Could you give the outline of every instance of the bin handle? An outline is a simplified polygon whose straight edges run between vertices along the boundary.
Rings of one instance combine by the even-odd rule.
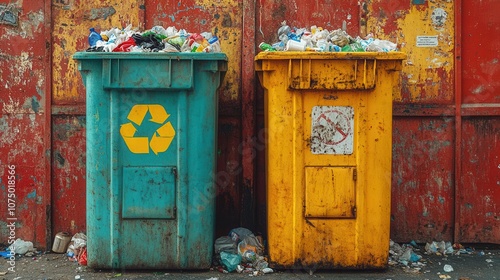
[[[376,82],[376,74],[377,66],[376,59],[329,60],[325,62],[319,60],[309,59],[288,59],[288,87],[291,89],[315,89],[338,90],[365,89],[374,89]],[[323,63],[332,63],[332,67],[337,71],[334,75],[330,75],[322,70]]]

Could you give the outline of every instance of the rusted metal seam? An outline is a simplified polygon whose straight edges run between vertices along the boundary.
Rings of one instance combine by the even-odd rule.
[[[242,29],[243,37],[241,49],[242,49],[241,67],[242,95],[242,113],[241,117],[242,127],[242,140],[243,144],[242,163],[243,170],[242,177],[242,194],[241,201],[242,203],[241,224],[252,228],[255,221],[255,216],[254,212],[255,208],[255,190],[254,181],[255,175],[254,160],[256,156],[256,152],[253,148],[253,143],[252,138],[255,134],[255,74],[254,70],[255,44],[255,36],[256,16],[255,12],[256,0],[243,0],[243,24]]]
[[[462,0],[458,0],[454,2],[455,28],[455,67],[454,71],[455,87],[455,177],[454,200],[454,210],[452,219],[454,222],[454,242],[460,242],[460,223],[459,219],[460,215],[460,206],[456,203],[460,201],[461,187],[462,189],[461,178],[462,167],[461,164],[461,149],[462,135],[461,131],[462,123],[461,109],[462,101],[462,67],[461,60],[462,51],[461,53],[462,33]]]
[[[39,207],[42,207],[37,215],[43,215],[40,219],[37,218],[38,221],[43,221],[46,223],[35,223],[40,225],[45,224],[45,234],[44,238],[36,239],[41,240],[45,239],[45,248],[47,249],[51,248],[52,226],[52,187],[52,164],[52,113],[51,115],[52,107],[52,46],[53,42],[52,37],[52,27],[53,29],[51,7],[52,9],[52,1],[44,1],[44,10],[45,54],[45,96],[44,125],[45,175],[45,179],[43,185],[44,190],[42,200],[42,202]]]

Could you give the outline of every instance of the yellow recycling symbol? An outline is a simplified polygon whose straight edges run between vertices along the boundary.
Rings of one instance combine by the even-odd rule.
[[[166,121],[170,115],[168,114],[163,106],[158,104],[150,104],[148,105],[143,104],[139,105],[134,105],[131,109],[127,117],[131,122],[121,125],[120,129],[120,133],[130,151],[137,154],[148,154],[150,149],[157,155],[162,152],[165,152],[169,147],[175,135],[175,131],[171,123]],[[148,111],[151,116],[150,122],[158,123],[163,125],[155,131],[151,138],[147,137],[134,137],[134,135],[137,130],[133,123],[134,123],[140,127]]]

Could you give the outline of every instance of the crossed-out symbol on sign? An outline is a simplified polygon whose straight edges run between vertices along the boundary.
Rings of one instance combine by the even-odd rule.
[[[175,131],[171,123],[166,121],[170,115],[166,111],[162,105],[156,104],[150,104],[148,105],[143,104],[139,105],[134,105],[131,109],[127,117],[131,122],[121,125],[120,129],[120,133],[130,151],[137,154],[145,154],[149,153],[150,148],[156,155],[167,150],[171,143],[175,135]],[[135,124],[140,127],[148,111],[151,116],[150,122],[151,122],[163,125],[157,129],[153,134],[150,141],[149,137],[134,137],[137,128],[133,125]]]
[[[349,124],[349,120],[342,112],[335,110],[331,110],[326,112],[325,112],[320,115],[317,120],[318,123],[321,123],[321,120],[325,121],[328,125],[328,129],[326,129],[334,135],[331,139],[323,139],[325,144],[330,145],[336,145],[344,141],[349,135],[351,128]]]

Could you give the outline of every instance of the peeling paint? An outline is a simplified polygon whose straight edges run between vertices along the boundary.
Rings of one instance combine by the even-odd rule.
[[[110,7],[95,8],[91,9],[88,13],[88,19],[91,20],[101,19],[106,20],[111,16],[115,14],[116,12],[115,8],[112,6],[108,6]]]
[[[410,6],[399,1],[394,6],[392,2],[373,2],[369,8],[370,12],[368,19],[368,31],[374,33],[375,37],[382,38],[397,42],[403,52],[408,54],[407,63],[402,72],[403,82],[401,95],[395,96],[394,100],[398,102],[424,101],[429,102],[451,102],[453,98],[454,35],[454,17],[447,17],[447,14],[453,14],[453,2],[442,2],[433,4],[432,11],[427,4]],[[438,36],[438,47],[416,47],[416,36]],[[433,11],[435,24],[431,19]]]
[[[18,10],[14,5],[10,5],[0,4],[0,24],[5,24],[15,26],[17,26],[18,22]]]
[[[437,9],[434,9],[431,15],[431,19],[435,27],[443,27],[446,22],[447,17],[447,13],[444,9],[440,8],[435,8]]]
[[[38,112],[40,108],[40,103],[38,103],[38,101],[34,95],[31,99],[31,110],[32,108],[33,112],[38,113]]]
[[[27,194],[26,197],[26,198],[31,199],[37,198],[36,197],[36,190],[33,190],[33,191]]]
[[[123,28],[130,23],[134,27],[143,26],[142,20],[138,17],[145,11],[139,6],[145,2],[140,0],[134,1],[120,1],[116,0],[101,2],[103,1],[92,0],[90,1],[69,1],[71,5],[56,5],[52,7],[53,21],[53,55],[52,74],[54,82],[52,96],[54,104],[73,104],[78,103],[83,104],[85,101],[85,90],[81,81],[81,77],[78,71],[76,62],[72,59],[72,55],[78,51],[82,51],[88,48],[88,44],[87,39],[90,27],[94,27],[99,31],[108,29],[114,27]]]
[[[440,197],[439,195],[438,200],[441,204],[444,204],[445,200],[445,198],[441,196]]]

